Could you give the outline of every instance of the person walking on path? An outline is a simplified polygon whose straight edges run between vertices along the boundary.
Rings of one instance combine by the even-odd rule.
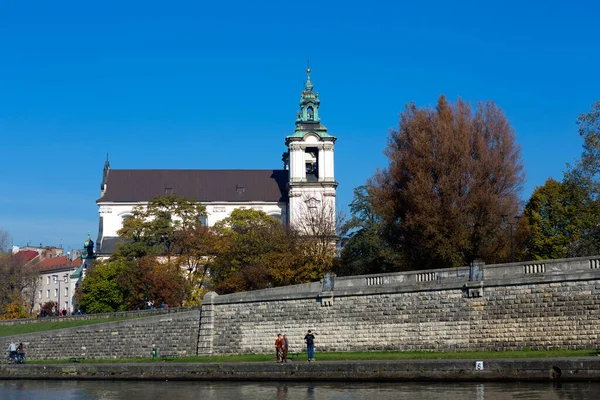
[[[315,337],[309,329],[308,332],[305,336],[305,341],[307,345],[307,351],[308,361],[315,361],[314,354],[314,341]]]
[[[17,347],[13,339],[11,342],[9,345],[9,352],[10,362],[13,363],[15,362],[15,359],[17,355]]]
[[[275,342],[276,354],[277,358],[277,362],[283,362],[283,342],[282,335],[280,334],[278,334]]]
[[[283,351],[282,356],[282,362],[287,362],[288,348],[289,344],[287,336],[284,333],[282,341],[283,345],[282,350]]]
[[[23,344],[24,343],[19,343],[19,344],[17,347],[17,355],[16,359],[17,363],[24,363],[25,355]]]

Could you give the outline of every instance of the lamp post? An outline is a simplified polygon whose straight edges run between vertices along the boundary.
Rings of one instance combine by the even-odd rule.
[[[70,289],[70,288],[69,281],[69,273],[65,273],[64,278],[65,284],[66,282],[66,287]],[[67,315],[70,314],[70,307],[66,307],[65,310],[65,311]],[[70,303],[68,295],[65,295],[66,299]],[[70,290],[69,289],[69,294],[70,292]]]
[[[501,215],[503,223],[507,224],[509,228],[510,238],[511,259],[511,263],[515,261],[514,249],[513,236],[513,232],[514,228],[518,225],[519,220],[521,217],[520,215],[516,215],[513,217],[514,219],[513,223],[508,217],[508,214],[503,214]]]
[[[58,278],[62,278],[57,274],[52,275],[52,277],[58,282],[58,286],[57,307],[57,311],[60,316],[61,312],[61,279]],[[62,277],[67,284],[68,284],[68,280],[69,274],[65,273]]]
[[[52,276],[54,280],[55,278],[58,283],[58,288],[57,305],[56,310],[59,316],[60,314],[60,282],[59,275],[55,274],[53,275]]]

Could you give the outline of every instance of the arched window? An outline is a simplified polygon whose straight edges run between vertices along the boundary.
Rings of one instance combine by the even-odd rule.
[[[307,112],[307,116],[308,120],[313,120],[314,118],[314,112],[312,107],[308,107]]]

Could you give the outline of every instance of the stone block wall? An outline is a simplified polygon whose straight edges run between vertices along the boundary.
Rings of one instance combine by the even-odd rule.
[[[433,351],[552,349],[591,349],[597,347],[600,330],[600,271],[598,257],[523,263],[484,266],[482,275],[474,274],[466,268],[340,278],[335,278],[333,289],[311,284],[260,291],[220,296],[209,294],[210,300],[205,302],[206,319],[199,341],[199,354],[258,353],[274,353],[274,343],[277,333],[288,334],[291,352],[302,351],[305,347],[303,338],[309,328],[316,334],[317,351],[410,350]],[[481,280],[472,280],[475,275]]]
[[[117,322],[29,334],[14,338],[16,342],[24,342],[29,359],[62,359],[79,356],[91,359],[150,357],[153,345],[157,346],[159,354],[202,355],[244,353],[274,353],[274,341],[278,333],[288,334],[291,353],[305,350],[304,337],[309,328],[316,334],[316,351],[410,350],[431,351],[553,349],[597,349],[600,332],[600,256],[565,260],[542,261],[436,270],[327,279],[307,284],[220,296],[209,292],[204,299],[201,312],[196,309]],[[8,347],[9,337],[0,339],[0,346]]]
[[[200,314],[197,310],[181,312],[108,323],[72,328],[61,329],[1,338],[0,345],[7,349],[11,339],[24,344],[27,359],[38,360],[58,360],[73,357],[84,357],[88,359],[97,359],[151,357],[152,348],[155,344],[159,354],[179,354],[183,356],[196,355]]]
[[[213,347],[213,353],[263,353],[274,352],[274,343],[277,333],[287,334],[292,352],[304,351],[304,335],[309,328],[315,333],[317,348],[322,351],[383,350],[450,350],[467,349],[469,345],[469,317],[468,302],[462,301],[462,292],[456,291],[407,293],[399,294],[380,294],[365,296],[350,296],[335,298],[331,306],[324,307],[317,298],[255,303],[242,303],[215,305]]]
[[[561,349],[593,349],[598,347],[600,330],[600,280],[595,279],[532,284],[486,288],[484,297],[480,299],[471,299],[470,322],[470,342],[472,348],[484,350]]]

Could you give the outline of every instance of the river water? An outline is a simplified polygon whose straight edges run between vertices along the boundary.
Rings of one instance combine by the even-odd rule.
[[[537,384],[533,383],[391,383],[329,383],[317,382],[313,383],[245,382],[184,382],[166,381],[162,382],[92,381],[0,381],[0,399],[5,400],[164,400],[210,399],[307,400],[333,399],[340,400],[352,400],[356,399],[373,400],[401,399],[420,400],[442,399],[449,400],[542,399],[595,399],[600,399],[600,383]]]

